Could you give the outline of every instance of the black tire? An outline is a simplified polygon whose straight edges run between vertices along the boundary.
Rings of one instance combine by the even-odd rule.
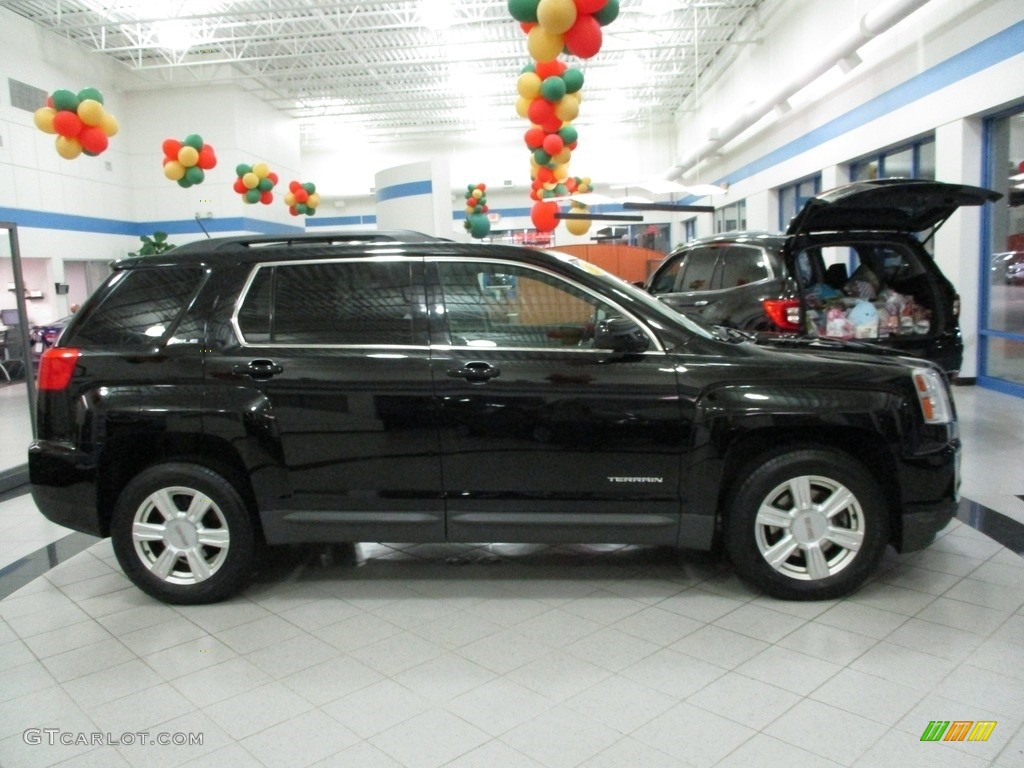
[[[236,488],[222,476],[203,466],[185,463],[169,463],[150,467],[131,480],[120,494],[112,515],[111,534],[113,549],[124,572],[135,585],[157,599],[173,604],[202,604],[222,601],[241,591],[251,579],[257,543],[250,515]],[[185,516],[195,504],[192,521]]]
[[[726,549],[740,577],[776,598],[791,600],[818,600],[839,598],[858,588],[875,571],[888,543],[889,511],[877,482],[859,462],[844,452],[824,448],[796,449],[748,466],[749,471],[727,503],[724,529]]]

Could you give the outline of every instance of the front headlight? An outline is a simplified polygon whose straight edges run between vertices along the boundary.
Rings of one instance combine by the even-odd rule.
[[[914,368],[912,374],[913,381],[925,422],[929,424],[947,424],[952,422],[952,409],[947,387],[941,375],[934,369]]]

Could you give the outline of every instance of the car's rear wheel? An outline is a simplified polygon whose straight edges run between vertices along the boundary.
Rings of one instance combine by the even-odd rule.
[[[842,596],[858,588],[876,568],[888,541],[888,508],[875,480],[852,456],[830,449],[796,449],[754,466],[729,501],[725,526],[725,545],[739,575],[776,598],[802,600],[830,599]]]
[[[256,544],[251,518],[238,492],[227,479],[205,467],[186,463],[167,463],[146,469],[129,482],[118,499],[111,521],[111,535],[115,554],[125,573],[140,589],[165,602],[180,604],[212,603],[226,599],[244,588],[251,576]]]

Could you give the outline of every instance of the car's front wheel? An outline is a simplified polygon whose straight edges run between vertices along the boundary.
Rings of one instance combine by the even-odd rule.
[[[203,466],[184,463],[169,463],[148,468],[131,480],[120,495],[112,515],[111,534],[114,551],[124,572],[140,589],[165,602],[179,604],[202,604],[224,600],[244,588],[251,576],[256,545],[252,522],[245,505],[235,487],[222,476]]]
[[[725,545],[739,575],[776,598],[796,600],[830,599],[840,597],[859,587],[876,568],[888,542],[888,510],[878,485],[865,468],[848,454],[831,449],[795,449],[756,465],[741,482],[726,508]]]

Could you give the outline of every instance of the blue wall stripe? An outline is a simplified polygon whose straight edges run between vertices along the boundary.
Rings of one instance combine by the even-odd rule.
[[[376,192],[376,200],[378,203],[398,198],[432,194],[432,183],[430,179],[403,183],[380,188]]]
[[[354,215],[348,216],[322,217],[318,216],[306,219],[306,229],[329,227],[360,225],[376,225],[376,215]]]
[[[754,161],[722,177],[717,183],[735,183],[863,126],[887,114],[1014,56],[1024,52],[1024,20],[939,63],[916,76]]]

